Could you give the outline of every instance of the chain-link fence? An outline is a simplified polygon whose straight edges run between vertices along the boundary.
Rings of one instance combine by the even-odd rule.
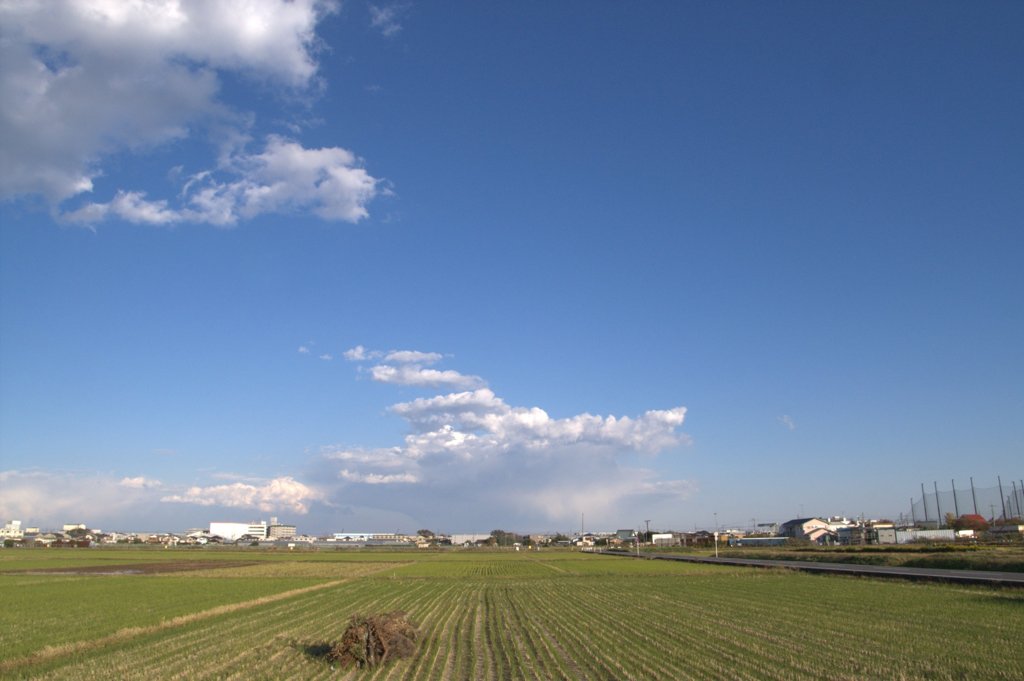
[[[942,525],[947,514],[952,514],[957,517],[967,514],[978,514],[991,522],[1013,518],[1024,518],[1024,480],[1012,480],[993,487],[979,487],[951,482],[948,489],[936,489],[938,485],[933,482],[931,487],[924,485],[922,498],[911,499],[911,510],[909,520],[918,524],[933,525]]]

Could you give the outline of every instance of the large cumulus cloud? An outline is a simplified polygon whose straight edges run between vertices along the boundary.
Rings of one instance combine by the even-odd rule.
[[[583,413],[557,419],[538,406],[510,406],[478,377],[473,377],[480,387],[422,397],[392,405],[388,411],[404,419],[408,431],[400,444],[384,448],[324,447],[324,458],[337,467],[335,474],[342,484],[341,496],[367,503],[389,504],[412,515],[449,510],[439,515],[457,516],[471,511],[521,522],[552,522],[576,516],[582,509],[611,520],[635,505],[669,502],[686,498],[696,489],[690,481],[665,478],[649,466],[659,454],[674,451],[690,441],[681,430],[686,414],[685,406],[649,410],[637,416],[603,416]],[[351,361],[375,361],[369,376],[385,383],[386,369],[402,369],[402,359],[436,363],[442,355],[409,351],[382,353],[358,347],[345,353]],[[437,387],[459,386],[460,381],[450,381]],[[421,387],[425,385],[411,380],[402,384]]]
[[[379,185],[350,150],[335,146],[307,148],[297,140],[275,135],[253,135],[250,112],[234,111],[220,97],[222,73],[233,72],[259,86],[298,93],[311,91],[317,82],[317,24],[336,4],[318,0],[228,0],[219,3],[200,0],[27,0],[0,5],[0,198],[41,194],[70,222],[91,224],[114,218],[136,223],[164,225],[188,221],[224,226],[265,213],[309,211],[326,220],[357,221],[368,215],[366,206],[379,192]],[[212,167],[183,169],[180,194],[169,198],[154,197],[137,187],[121,187],[113,195],[68,208],[64,202],[91,192],[113,154],[144,152],[174,141],[195,140],[203,128],[216,141]]]

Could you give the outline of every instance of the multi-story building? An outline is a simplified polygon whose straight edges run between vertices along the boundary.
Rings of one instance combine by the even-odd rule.
[[[269,526],[268,531],[268,538],[273,539],[283,539],[296,537],[297,529],[295,525],[280,524],[274,523]]]
[[[210,535],[218,536],[231,541],[234,541],[246,535],[252,536],[260,539],[264,539],[268,536],[267,532],[268,528],[266,521],[260,521],[256,523],[220,522],[210,522]]]
[[[13,520],[6,524],[0,530],[0,538],[5,539],[19,539],[23,538],[24,534],[21,528],[21,520]]]

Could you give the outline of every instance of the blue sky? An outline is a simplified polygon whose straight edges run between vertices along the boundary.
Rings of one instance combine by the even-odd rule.
[[[1024,386],[1024,166],[1022,6],[1018,3],[732,3],[255,3],[67,2],[4,6],[0,90],[0,516],[46,526],[82,521],[107,529],[175,529],[276,515],[306,531],[567,529],[639,526],[684,528],[789,519],[799,513],[896,516],[933,480],[988,485],[1022,477]]]

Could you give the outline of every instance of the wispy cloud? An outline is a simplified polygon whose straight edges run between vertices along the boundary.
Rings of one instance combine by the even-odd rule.
[[[416,475],[409,473],[386,474],[372,473],[359,473],[351,471],[347,469],[342,469],[339,473],[339,477],[347,481],[374,485],[381,484],[410,483],[414,483],[418,481]]]
[[[381,5],[371,4],[369,8],[371,23],[371,27],[378,29],[385,37],[392,37],[402,30],[401,18],[410,8],[410,4],[399,4]]]
[[[325,361],[330,361],[334,359],[333,355],[329,353],[324,353],[318,356],[319,359]]]
[[[342,353],[344,358],[349,361],[360,362],[375,359],[380,357],[382,353],[368,350],[363,345],[358,345]]]
[[[380,362],[367,370],[372,380],[383,383],[428,388],[469,389],[480,387],[487,383],[479,376],[463,374],[453,370],[442,370],[430,368],[445,358],[441,353],[412,350],[395,350],[387,351],[369,350],[360,344],[344,352],[344,356],[348,361],[361,362],[380,360]]]
[[[309,354],[310,350],[307,346],[303,345],[298,347],[298,353],[303,354]]]
[[[136,477],[126,477],[120,480],[119,484],[123,487],[126,487],[136,489],[147,489],[158,488],[162,486],[162,483],[158,480],[146,478],[142,476]]]
[[[434,364],[440,361],[444,357],[440,353],[405,350],[388,352],[384,357],[385,362],[392,363],[430,365]]]
[[[385,364],[370,367],[369,372],[372,379],[377,382],[420,387],[438,388],[442,387],[453,388],[471,388],[485,384],[479,376],[465,375],[453,370],[439,370],[425,367],[415,364],[402,364],[397,366]]]
[[[795,423],[792,418],[788,415],[781,415],[776,420],[789,430],[791,431],[795,431],[797,427]]]

